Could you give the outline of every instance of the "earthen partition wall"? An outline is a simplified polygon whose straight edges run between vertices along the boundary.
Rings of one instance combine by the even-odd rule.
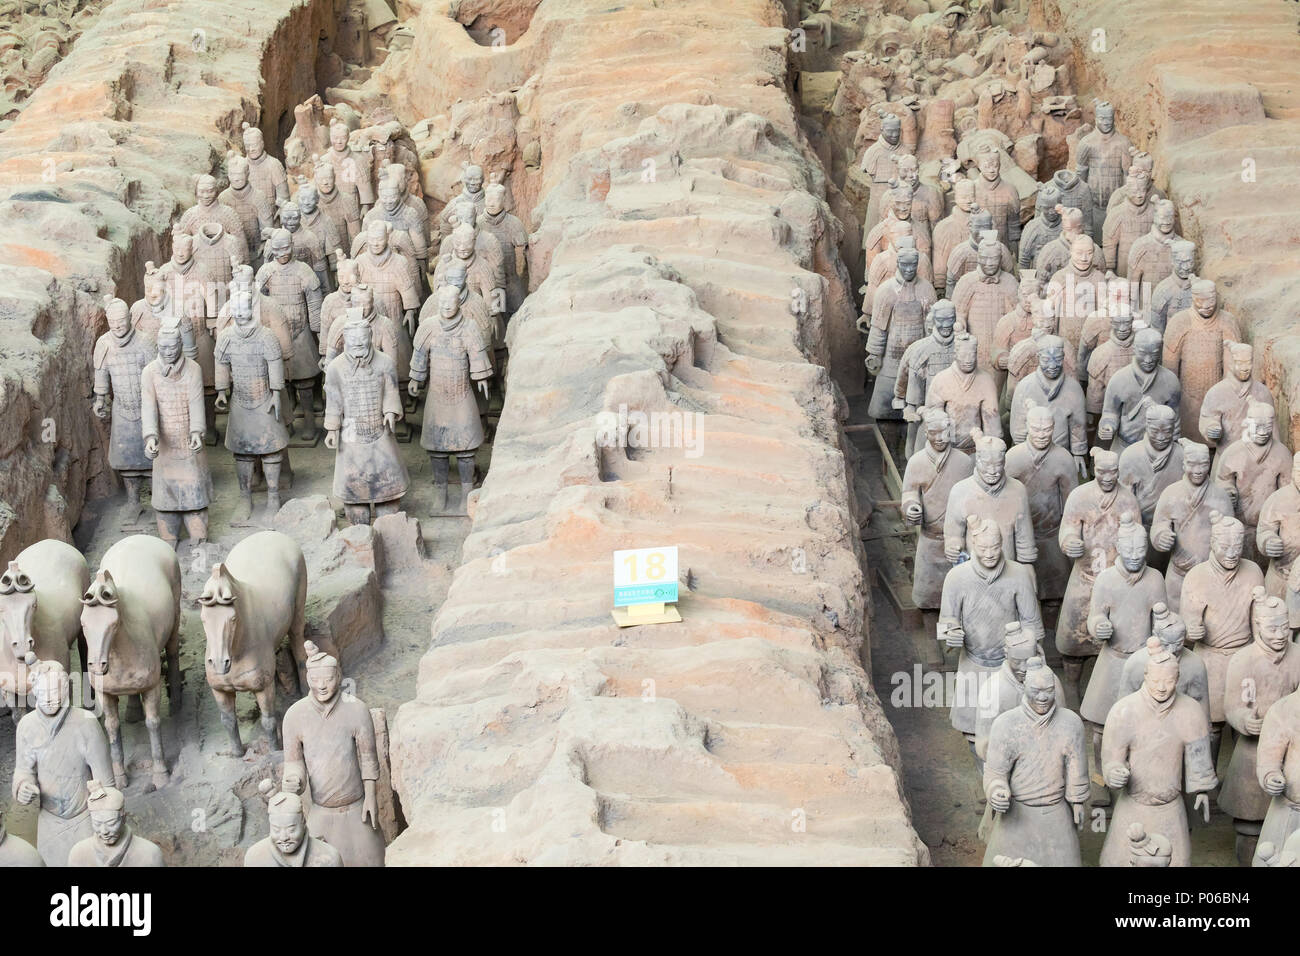
[[[861,389],[860,350],[824,172],[801,134],[786,89],[786,9],[774,2],[542,0],[525,35],[502,51],[479,47],[433,3],[412,20],[414,47],[378,74],[403,121],[447,111],[455,100],[532,82],[521,109],[536,122],[542,153],[540,201],[531,211],[533,291],[511,324],[508,392],[491,464],[448,598],[436,617],[415,700],[400,709],[393,731],[394,777],[411,827],[388,849],[389,865],[495,863],[922,863],[928,860],[901,794],[896,743],[865,672],[869,590],[841,424],[847,409],[825,367],[836,356],[844,387]],[[670,543],[680,547],[683,623],[620,630],[611,623],[613,550]],[[648,447],[622,448],[610,436],[639,413],[658,413],[662,427]]]
[[[100,297],[112,291],[129,302],[140,295],[144,262],[166,260],[171,221],[193,201],[192,175],[215,170],[243,122],[263,123],[268,144],[275,146],[292,123],[292,107],[316,91],[315,51],[336,32],[338,0],[236,0],[220,3],[119,0],[107,6],[0,136],[0,560],[7,560],[33,541],[49,536],[68,540],[87,498],[111,493],[115,481],[105,462],[107,427],[90,414],[92,344],[105,325]]]
[[[1110,100],[1117,107],[1117,125],[1156,159],[1156,179],[1176,204],[1182,234],[1198,244],[1198,272],[1218,282],[1223,306],[1241,318],[1261,357],[1260,374],[1279,402],[1279,414],[1289,417],[1290,446],[1300,441],[1300,334],[1296,334],[1300,278],[1296,252],[1300,231],[1300,44],[1295,3],[1269,0],[1241,4],[1207,0],[1031,0],[1031,22],[1066,37],[1076,54],[1078,85]]]

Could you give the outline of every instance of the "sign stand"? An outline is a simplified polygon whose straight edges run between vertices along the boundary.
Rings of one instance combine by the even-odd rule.
[[[664,547],[614,551],[614,608],[610,611],[614,621],[620,628],[649,624],[682,622],[682,617],[674,605],[678,597],[678,572],[677,547]]]
[[[667,605],[662,602],[652,604],[634,605],[626,607],[619,607],[612,609],[611,614],[616,624],[620,627],[627,627],[642,624],[670,623],[681,622],[682,617],[674,605]]]

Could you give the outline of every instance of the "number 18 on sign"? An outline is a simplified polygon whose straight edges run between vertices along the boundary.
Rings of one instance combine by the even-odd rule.
[[[620,628],[642,624],[679,622],[683,619],[673,605],[678,599],[678,555],[676,546],[615,551],[613,556],[614,574],[614,607],[612,614]]]

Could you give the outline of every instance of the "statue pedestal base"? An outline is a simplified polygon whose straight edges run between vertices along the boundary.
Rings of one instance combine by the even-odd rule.
[[[670,623],[682,622],[682,618],[675,606],[660,602],[611,609],[611,614],[616,624],[620,627],[627,627],[645,624]]]

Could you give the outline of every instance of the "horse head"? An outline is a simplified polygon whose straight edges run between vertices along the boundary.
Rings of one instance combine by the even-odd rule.
[[[110,572],[104,569],[100,569],[81,599],[83,610],[81,614],[81,625],[87,644],[87,669],[89,673],[101,676],[108,672],[111,647],[119,627],[118,590]]]
[[[0,576],[0,628],[9,644],[14,660],[22,660],[27,652],[34,649],[34,638],[32,626],[37,597],[32,579],[21,569],[16,561],[10,561],[6,570]]]
[[[201,607],[200,616],[205,631],[206,643],[205,665],[216,675],[228,674],[232,666],[233,646],[237,623],[234,585],[222,563],[216,563],[199,599]]]

